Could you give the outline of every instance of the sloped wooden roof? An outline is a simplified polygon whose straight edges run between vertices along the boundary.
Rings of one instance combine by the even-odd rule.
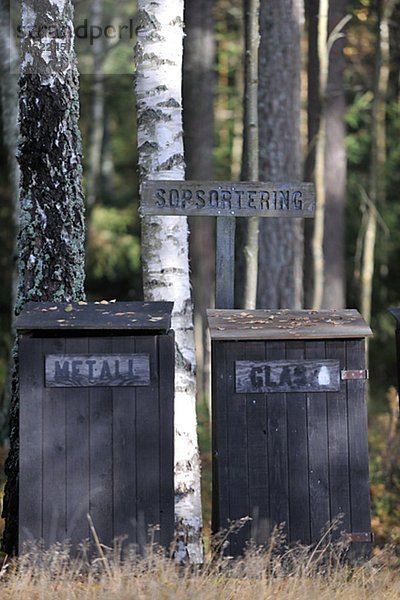
[[[69,303],[31,302],[26,304],[20,315],[16,318],[16,327],[17,331],[28,330],[59,330],[63,329],[80,330],[148,330],[166,331],[170,329],[171,323],[171,313],[173,306],[173,302],[133,302]]]
[[[294,339],[359,338],[373,335],[372,331],[356,309],[338,310],[301,310],[297,311],[289,310],[232,310],[216,309],[207,311],[208,321],[212,339],[219,340]]]

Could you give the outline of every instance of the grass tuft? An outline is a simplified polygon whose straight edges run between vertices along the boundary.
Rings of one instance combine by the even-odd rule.
[[[18,599],[23,600],[81,600],[92,599],[107,600],[113,598],[120,600],[226,600],[280,600],[347,599],[357,600],[380,599],[397,600],[400,596],[399,562],[394,547],[386,547],[372,558],[359,564],[351,564],[343,559],[349,550],[345,540],[332,542],[329,529],[315,547],[287,546],[281,530],[276,530],[271,537],[271,543],[267,548],[249,545],[244,557],[236,560],[226,555],[226,536],[214,544],[215,552],[200,566],[180,565],[167,556],[165,551],[155,545],[148,545],[144,556],[136,553],[134,549],[124,549],[121,541],[111,549],[95,545],[94,556],[88,546],[81,546],[78,558],[72,558],[69,547],[57,545],[48,550],[32,545],[17,559],[5,563],[0,570],[0,597],[4,600]]]

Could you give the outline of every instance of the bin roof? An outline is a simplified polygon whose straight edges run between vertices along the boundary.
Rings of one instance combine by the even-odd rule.
[[[387,310],[393,315],[397,322],[398,327],[400,323],[400,308],[391,308]]]
[[[209,325],[212,340],[234,340],[305,339],[360,338],[372,335],[372,331],[356,309],[338,310],[303,310],[295,311],[286,309],[278,310],[236,310],[216,309],[207,311]]]
[[[25,305],[15,324],[18,331],[47,330],[136,330],[149,330],[166,331],[170,329],[173,302],[103,302],[97,303],[86,303],[82,302],[74,303],[30,302]]]

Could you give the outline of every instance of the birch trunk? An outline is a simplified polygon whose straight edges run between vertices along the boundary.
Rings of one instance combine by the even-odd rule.
[[[78,77],[74,47],[73,8],[71,0],[23,0],[22,5],[22,23],[24,30],[22,42],[22,62],[20,78],[20,138],[18,158],[21,172],[20,189],[20,229],[18,242],[19,264],[19,277],[16,307],[17,315],[27,301],[76,301],[84,298],[84,207],[81,183],[81,141],[78,126],[79,107],[78,88]],[[6,522],[2,548],[10,555],[17,551],[18,512],[18,410],[19,400],[17,351],[15,347],[10,422],[10,452],[6,467],[7,480],[3,511]],[[28,34],[35,28],[35,32],[57,27],[57,36],[42,37]]]
[[[200,476],[200,470],[196,428],[195,381],[195,357],[189,275],[187,219],[182,217],[146,217],[142,223],[142,253],[144,290],[146,300],[174,300],[174,307],[172,323],[176,338],[175,409],[175,476],[176,558],[183,562],[188,558],[192,563],[202,562]],[[171,0],[167,2],[155,3],[148,0],[138,0],[137,59],[136,86],[137,94],[139,167],[141,179],[170,179],[183,180],[185,173],[183,146],[181,103],[183,21],[183,0]]]

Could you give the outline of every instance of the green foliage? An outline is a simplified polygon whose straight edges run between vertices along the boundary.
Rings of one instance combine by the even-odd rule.
[[[376,13],[370,1],[352,3],[355,17],[349,27],[347,48],[348,66],[346,83],[348,108],[346,120],[348,133],[347,141],[348,172],[346,233],[347,247],[347,271],[348,305],[357,307],[359,303],[359,280],[361,265],[361,241],[364,234],[365,223],[363,218],[368,200],[371,156],[371,142],[373,87],[374,68]],[[372,410],[376,411],[384,409],[385,391],[389,385],[397,384],[394,333],[394,320],[387,312],[388,307],[400,305],[400,245],[398,233],[400,225],[400,206],[398,200],[398,189],[400,181],[400,153],[398,141],[400,133],[400,112],[398,100],[387,96],[385,187],[385,199],[378,198],[378,223],[373,286],[372,315],[371,324],[375,335],[370,345],[370,358]]]
[[[400,507],[399,503],[400,491],[400,448],[399,425],[399,408],[397,394],[395,388],[390,388],[387,395],[386,410],[383,414],[376,415],[371,419],[370,428],[370,473],[373,526],[377,544],[392,543],[398,544],[400,540]]]
[[[121,299],[128,299],[139,298],[140,290],[137,284],[140,265],[140,244],[136,233],[137,225],[137,219],[133,208],[120,209],[98,205],[94,207],[91,213],[88,235],[87,285],[92,294]]]
[[[216,133],[215,166],[217,179],[238,179],[240,175],[240,169],[242,126],[242,100],[241,96],[243,87],[243,52],[242,29],[242,4],[236,0],[232,3],[225,0],[218,0],[216,8],[217,76],[215,122]]]

